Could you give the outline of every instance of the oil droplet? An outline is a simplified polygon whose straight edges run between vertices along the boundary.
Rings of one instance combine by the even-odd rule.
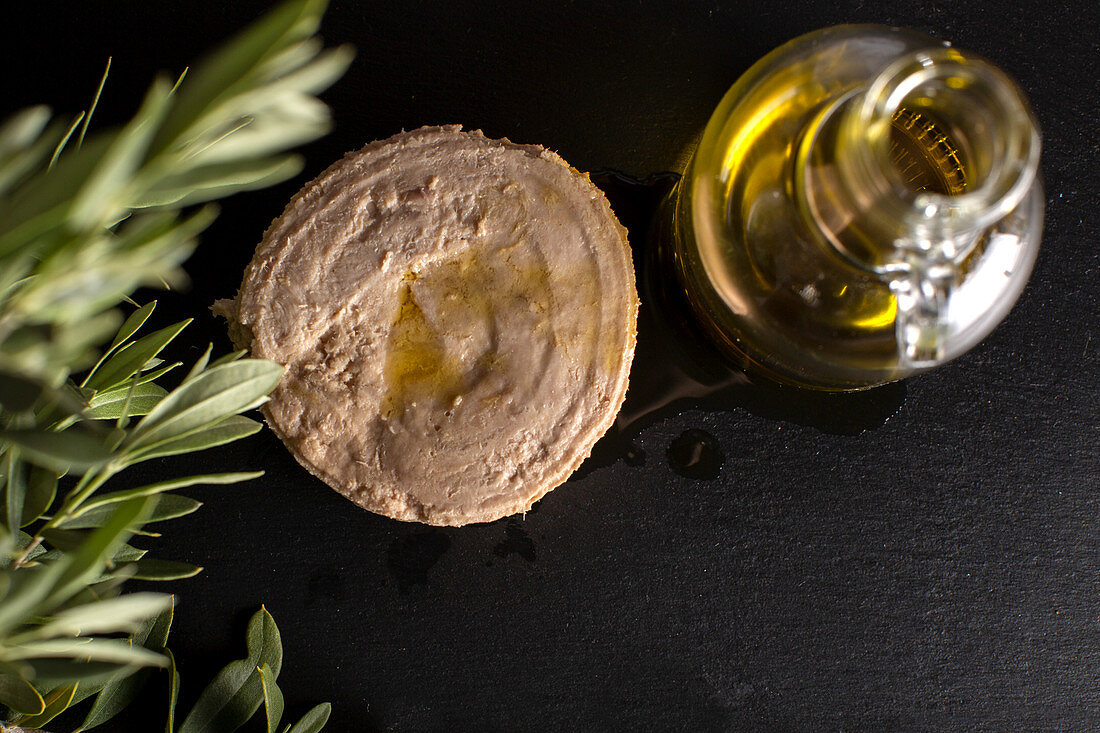
[[[388,418],[402,416],[406,405],[419,399],[437,399],[451,403],[460,393],[464,384],[460,367],[453,358],[448,358],[441,337],[427,320],[413,293],[411,283],[416,277],[410,273],[403,288],[400,304],[391,331],[385,371],[389,391],[383,403],[383,415]]]
[[[630,440],[623,455],[623,459],[626,464],[633,467],[640,467],[645,465],[647,456],[645,450],[640,447],[634,442]]]
[[[688,478],[703,480],[712,480],[719,476],[724,457],[719,448],[717,440],[707,432],[697,429],[688,429],[671,442],[667,450],[667,457],[670,465],[676,473]]]

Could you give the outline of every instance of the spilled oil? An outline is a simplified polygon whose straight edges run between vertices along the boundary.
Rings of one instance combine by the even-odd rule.
[[[716,438],[705,431],[697,429],[689,429],[680,434],[669,446],[666,453],[670,465],[676,473],[688,478],[703,480],[710,480],[718,478],[725,457]]]
[[[638,338],[627,396],[614,426],[604,436],[575,476],[579,478],[600,467],[622,460],[629,465],[644,465],[646,455],[633,440],[646,427],[685,410],[716,412],[742,409],[759,416],[815,428],[827,434],[855,435],[880,427],[902,407],[907,389],[903,381],[858,392],[824,392],[787,386],[735,369],[723,361],[694,325],[682,294],[675,287],[674,273],[657,258],[657,214],[662,202],[680,179],[676,174],[661,174],[638,180],[615,171],[595,172],[590,178],[605,192],[617,216],[629,231],[642,306],[639,312]],[[702,454],[687,470],[677,466],[682,445],[665,454],[674,470],[701,471]],[[696,440],[707,452],[718,443]],[[716,459],[708,459],[707,470]]]

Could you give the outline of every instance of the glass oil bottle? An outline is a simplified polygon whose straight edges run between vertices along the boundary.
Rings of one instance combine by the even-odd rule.
[[[672,236],[663,246],[696,319],[710,339],[733,361],[783,382],[821,389],[852,390],[892,381],[945,362],[977,344],[1004,318],[1024,287],[1035,259],[1042,225],[1043,193],[1037,176],[1040,136],[1027,102],[1012,80],[988,62],[913,31],[858,25],[824,29],[793,40],[756,63],[725,96],[712,117],[670,204]]]

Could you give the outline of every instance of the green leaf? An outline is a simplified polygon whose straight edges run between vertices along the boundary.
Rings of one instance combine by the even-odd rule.
[[[73,706],[93,693],[97,696],[80,729],[85,730],[101,724],[112,718],[132,701],[148,680],[149,672],[147,668],[137,669],[133,667],[126,667],[110,679],[97,686],[82,685],[73,701]],[[162,651],[166,643],[173,617],[173,607],[170,606],[158,615],[145,621],[131,636],[131,643],[156,651]]]
[[[113,564],[118,565],[124,563],[132,563],[143,558],[148,551],[124,543],[117,548],[111,555],[111,560]]]
[[[89,375],[81,386],[90,388],[97,391],[104,391],[128,382],[131,376],[141,370],[149,360],[157,356],[193,319],[187,319],[147,335],[123,347],[93,374]]]
[[[78,510],[72,513],[74,517],[79,517],[96,508],[141,497],[152,496],[163,492],[198,484],[225,485],[253,479],[264,475],[260,472],[238,472],[200,475],[168,480],[131,489],[107,493],[87,502]]]
[[[169,494],[161,494],[156,497],[156,503],[144,523],[149,524],[181,517],[192,513],[202,506],[201,502],[186,497]],[[60,521],[59,526],[68,529],[86,529],[100,526],[112,515],[115,508],[113,504],[106,504],[87,510],[80,510],[79,514],[73,515]]]
[[[106,66],[83,123],[77,142],[78,150],[82,144],[92,117],[96,109],[101,95],[110,71],[112,58],[108,57]]]
[[[19,458],[19,451],[14,448],[10,448],[3,457],[3,503],[0,507],[3,511],[4,524],[13,536],[22,524],[23,511],[27,490],[26,476],[27,468]]]
[[[274,82],[271,86],[280,90],[293,90],[299,93],[315,94],[327,88],[344,74],[354,58],[355,50],[349,44],[321,51],[319,42],[315,47],[312,60]],[[307,40],[303,45],[310,44]]]
[[[267,664],[263,664],[258,669],[260,676],[268,733],[277,733],[277,727],[282,718],[284,707],[284,700],[283,695],[276,683],[275,676]]]
[[[40,105],[22,110],[11,117],[0,127],[0,188],[0,195],[5,194],[25,176],[44,163],[51,151],[62,134],[61,125],[52,125],[47,129],[50,117],[50,110],[45,106]]]
[[[204,568],[182,562],[146,557],[135,562],[136,570],[132,576],[134,580],[155,581],[153,582],[178,580],[193,577],[201,572]]]
[[[25,567],[9,575],[10,583],[3,602],[0,606],[0,639],[10,629],[18,625],[34,613],[36,609],[49,594],[62,574],[68,567],[69,561],[60,561],[47,567]]]
[[[15,712],[31,715],[41,714],[45,708],[45,703],[42,697],[30,682],[23,675],[22,670],[15,665],[0,662],[0,704],[5,705]]]
[[[132,642],[153,650],[163,650],[167,642],[174,616],[174,597],[169,596],[173,601],[167,608],[154,617],[146,621],[132,637]]]
[[[135,463],[155,458],[196,452],[229,443],[254,434],[262,429],[262,423],[236,414],[209,426],[201,426],[189,432],[164,440],[151,442],[129,452],[125,456],[126,463]]]
[[[206,368],[209,361],[212,350],[212,343],[208,343],[207,347],[203,354],[195,363],[183,381],[188,381],[194,378]]]
[[[33,541],[34,537],[26,532],[24,531],[19,531],[17,538],[17,543],[20,550],[25,549]],[[39,544],[31,553],[28,557],[29,558],[33,557],[41,552]]]
[[[134,701],[149,677],[145,669],[133,674],[108,681],[99,692],[80,727],[76,729],[76,733],[99,726],[113,718]]]
[[[169,676],[168,695],[168,705],[166,727],[166,733],[175,733],[175,713],[177,702],[180,683],[180,677],[178,673],[174,656],[170,649],[165,649],[165,653],[169,661],[168,672]]]
[[[37,658],[67,658],[78,660],[109,662],[131,665],[164,667],[168,663],[164,656],[147,649],[133,646],[126,640],[102,638],[76,638],[74,639],[53,639],[16,644],[7,647],[5,654],[9,660],[17,660]]]
[[[241,349],[229,353],[215,360],[211,364],[212,367],[237,361],[248,354],[248,349]]]
[[[235,91],[243,91],[255,85],[255,80],[248,79],[250,72],[283,49],[314,34],[319,26],[321,17],[327,4],[324,0],[293,0],[280,5],[216,52],[195,69],[180,87],[168,122],[158,135],[153,147],[157,152],[181,143],[218,104],[231,97]]]
[[[60,658],[39,658],[30,660],[26,663],[34,669],[34,681],[45,688],[78,682],[80,686],[74,700],[84,698],[83,692],[85,688],[100,688],[111,680],[133,673],[139,668],[134,666],[109,662],[83,662]]]
[[[110,354],[130,338],[143,326],[155,309],[157,301],[153,300],[139,308],[126,319],[109,346],[107,350],[106,354]]]
[[[4,121],[0,128],[0,162],[6,163],[12,155],[29,147],[34,143],[45,128],[50,118],[50,109],[44,105],[38,105],[20,110]]]
[[[73,119],[64,135],[55,147],[47,167],[47,171],[53,168],[72,135],[86,116],[86,112],[81,112]]]
[[[0,430],[0,439],[19,446],[24,457],[37,465],[60,472],[66,472],[73,469],[90,469],[106,461],[111,457],[111,453],[98,437],[88,432],[72,429],[61,432],[53,432],[42,430],[27,429],[25,430]]]
[[[62,636],[84,636],[120,632],[133,632],[139,627],[140,623],[156,616],[172,606],[172,595],[142,592],[129,594],[67,609],[56,613],[52,620],[41,626],[10,638],[9,643],[19,643],[23,640],[45,639]]]
[[[0,370],[0,404],[5,410],[15,413],[23,412],[30,409],[42,393],[42,387],[38,382],[21,375]]]
[[[128,544],[123,543],[110,554],[108,564],[117,566],[129,563],[134,563],[146,554],[147,550],[136,548]],[[45,561],[55,562],[65,559],[65,552],[60,549],[54,549],[42,554],[40,560]],[[91,536],[91,532],[81,531],[71,531],[73,546],[78,549],[82,542]],[[112,507],[111,517],[114,512],[114,507]],[[45,530],[49,532],[54,530]]]
[[[58,482],[58,477],[55,471],[35,466],[30,469],[27,492],[23,509],[22,526],[26,526],[32,523],[48,510],[55,498]]]
[[[157,78],[151,86],[139,111],[123,130],[114,136],[110,144],[98,159],[91,174],[73,199],[69,219],[78,227],[105,226],[126,212],[132,195],[131,184],[144,159],[148,147],[168,106],[170,86],[163,78]]]
[[[182,206],[200,203],[227,196],[237,192],[267,187],[288,179],[298,174],[304,166],[304,159],[297,155],[285,155],[277,158],[210,164],[165,177],[161,183],[133,202],[135,208],[170,205]]]
[[[62,552],[68,552],[77,550],[90,537],[91,533],[69,529],[49,528],[41,531],[44,540],[53,547]],[[44,559],[53,559],[51,557]]]
[[[152,507],[152,501],[147,498],[139,498],[120,503],[114,514],[108,522],[96,530],[74,553],[67,555],[56,564],[64,569],[47,599],[45,605],[47,609],[71,597],[81,588],[100,576],[109,559],[124,545],[132,533],[132,528],[140,525]]]
[[[125,444],[128,452],[147,446],[158,441],[179,436],[206,425],[212,425],[227,417],[257,406],[267,400],[266,396],[276,385],[282,376],[283,368],[274,362],[256,359],[247,359],[211,368],[174,390],[135,426]]]
[[[111,689],[104,704],[116,696],[115,685],[122,687],[128,687],[132,686],[138,689],[146,682],[149,674],[149,668],[123,667],[117,674],[93,685],[80,685],[69,707],[74,707],[89,697],[96,696],[97,700],[92,702],[92,710],[96,709],[99,697],[105,690]],[[85,718],[85,723],[75,731],[79,732],[89,727],[86,723],[93,712],[89,711]],[[104,718],[103,722],[110,718]],[[117,711],[111,715],[117,714]]]
[[[131,412],[131,404],[138,385],[138,374],[131,378],[130,386],[127,391],[125,399],[117,409],[117,418],[115,418],[115,429],[112,433],[113,437],[110,445],[115,446],[125,437],[125,430],[129,425],[131,415],[146,414],[164,395],[156,395],[154,402],[145,408],[139,407]]]
[[[25,729],[41,728],[63,712],[69,707],[77,689],[78,683],[72,683],[55,689],[44,697],[44,710],[39,714],[19,719],[19,725]]]
[[[323,103],[304,97],[298,100],[292,111],[274,107],[259,116],[254,116],[220,138],[208,144],[204,149],[191,155],[191,161],[197,164],[222,163],[269,155],[312,140],[329,129],[331,124],[329,110]]]
[[[10,533],[2,523],[0,523],[0,563],[5,565],[11,560],[10,555],[17,547],[17,536]],[[7,589],[9,581],[8,576],[0,572],[0,599],[3,599]],[[19,535],[23,535],[26,533],[20,532]]]
[[[181,365],[183,363],[178,361],[151,371],[144,371],[153,368],[147,363],[137,380],[137,384],[140,385],[154,381],[170,371]]]
[[[134,384],[130,398],[131,389],[130,385],[97,394],[90,402],[90,407],[85,412],[85,417],[92,419],[116,419],[123,417],[146,415],[168,392],[164,388],[152,383]]]
[[[277,626],[266,609],[262,608],[250,621],[247,634],[248,655],[246,659],[234,661],[221,670],[204,690],[181,726],[179,733],[207,733],[212,730],[221,731],[234,731],[249,720],[263,702],[263,693],[259,667],[267,665],[276,679],[281,668],[282,648]]]
[[[288,729],[286,733],[317,733],[322,730],[331,714],[331,703],[323,703],[316,706],[309,711],[296,723],[292,727]]]

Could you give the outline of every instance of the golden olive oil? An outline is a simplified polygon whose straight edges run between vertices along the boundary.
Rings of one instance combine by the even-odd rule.
[[[677,190],[672,214],[672,260],[682,287],[705,333],[732,359],[782,381],[826,389],[856,389],[896,379],[943,357],[951,329],[947,304],[955,289],[983,259],[989,238],[970,209],[971,191],[1002,171],[994,158],[1006,146],[973,133],[985,129],[993,136],[997,111],[982,110],[986,66],[917,33],[846,25],[798,39],[770,54],[743,76],[720,103]],[[976,312],[958,322],[968,331],[992,326]],[[919,54],[933,46],[929,60]]]

